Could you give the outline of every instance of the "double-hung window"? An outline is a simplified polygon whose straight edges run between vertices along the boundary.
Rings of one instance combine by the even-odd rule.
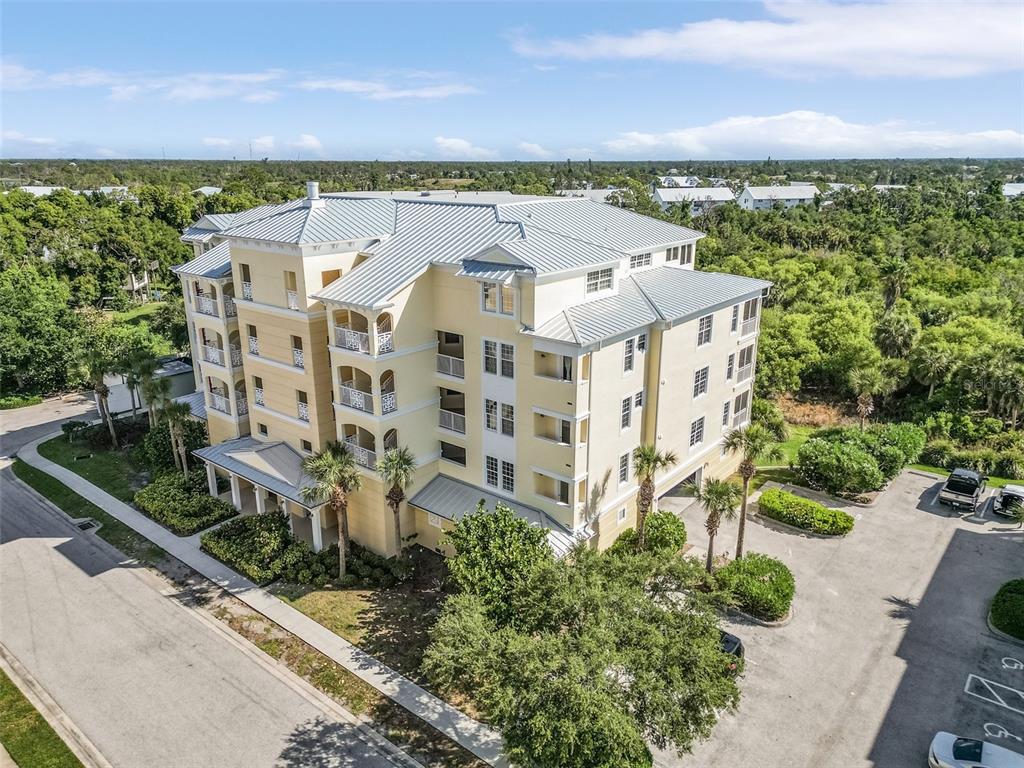
[[[704,430],[705,420],[703,415],[691,423],[689,446],[692,448],[702,443],[704,439]]]
[[[514,378],[514,346],[510,344],[500,343],[501,363],[501,376],[509,378]]]
[[[631,395],[622,400],[621,417],[620,423],[621,429],[626,429],[631,426],[632,408],[633,399]]]
[[[643,405],[643,391],[641,390],[635,394],[634,399],[634,408],[641,408]]]
[[[588,294],[605,290],[611,289],[612,283],[613,271],[611,267],[588,272],[586,276],[586,293]]]
[[[497,312],[499,293],[499,287],[497,283],[485,282],[481,284],[482,288],[482,303],[483,311],[492,313]]]
[[[629,481],[629,468],[630,454],[626,453],[619,456],[618,475],[618,481],[621,486]]]
[[[493,487],[498,487],[499,480],[498,467],[498,461],[495,457],[487,456],[485,462],[485,480],[487,484]]]
[[[730,326],[730,333],[736,333],[738,329],[739,325],[739,318],[740,306],[739,304],[733,305],[732,310]]]
[[[697,398],[708,393],[708,389],[709,371],[709,367],[706,366],[694,372],[693,398]]]
[[[501,486],[504,491],[511,493],[513,493],[515,485],[514,480],[514,464],[507,461],[502,461]]]
[[[514,406],[503,403],[501,406],[501,433],[508,436],[514,436]]]
[[[484,373],[497,374],[497,343],[493,341],[484,341]]]
[[[723,404],[722,417],[722,425],[727,426],[729,421],[730,415],[731,401],[727,401]]]
[[[485,428],[489,430],[496,431],[497,429],[497,418],[498,405],[497,401],[490,399],[485,399]]]
[[[624,347],[623,370],[625,372],[630,372],[634,369],[635,347],[635,339],[631,338],[625,340]]]
[[[482,282],[481,286],[482,294],[482,307],[484,312],[498,313],[511,316],[514,312],[514,289],[510,286],[499,283],[489,282]]]
[[[641,352],[645,352],[647,348],[647,336],[646,332],[637,336],[637,340],[636,347],[637,351]]]
[[[698,322],[697,346],[702,346],[710,343],[712,337],[713,315],[707,315],[700,318]]]
[[[678,261],[680,256],[680,246],[674,246],[667,249],[666,254],[666,261],[669,262]]]
[[[735,353],[730,353],[727,359],[726,381],[730,381],[733,379],[735,370]]]
[[[693,242],[685,245],[681,246],[681,264],[690,264],[693,262],[694,248]]]

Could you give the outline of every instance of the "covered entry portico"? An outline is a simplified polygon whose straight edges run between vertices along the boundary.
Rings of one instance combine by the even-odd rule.
[[[247,436],[197,450],[193,454],[205,463],[210,493],[217,496],[218,477],[226,477],[229,483],[231,504],[243,514],[260,514],[277,510],[286,515],[290,529],[297,539],[308,544],[315,552],[338,541],[337,522],[334,515],[323,505],[309,508],[301,499],[300,489],[312,483],[302,470],[303,454],[285,442],[263,442]]]

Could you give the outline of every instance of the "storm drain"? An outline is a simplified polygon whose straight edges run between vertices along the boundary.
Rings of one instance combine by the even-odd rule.
[[[95,520],[91,519],[86,519],[76,523],[76,525],[79,529],[83,531],[87,531],[95,529],[99,527],[99,525]]]

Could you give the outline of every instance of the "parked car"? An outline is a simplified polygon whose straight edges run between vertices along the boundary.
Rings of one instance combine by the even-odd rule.
[[[1024,768],[1024,756],[1003,747],[979,740],[960,737],[948,732],[939,732],[934,736],[929,752],[928,765],[932,768]]]
[[[720,629],[721,648],[723,652],[736,657],[737,661],[731,662],[729,668],[731,672],[735,672],[739,669],[745,654],[745,649],[742,641],[739,637]]]
[[[988,478],[973,470],[961,468],[956,468],[950,474],[938,494],[938,502],[944,504],[955,507],[963,507],[976,511],[987,482]]]
[[[1013,516],[1015,509],[1024,506],[1024,486],[1010,484],[1004,487],[1000,492],[993,500],[993,513],[1009,516]]]

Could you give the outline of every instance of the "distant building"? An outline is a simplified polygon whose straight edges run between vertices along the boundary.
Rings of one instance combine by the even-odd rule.
[[[36,197],[46,197],[58,190],[65,190],[69,188],[61,186],[41,186],[28,185],[24,186],[19,186],[18,189],[24,192],[26,192]]]
[[[699,177],[693,176],[679,176],[672,175],[668,176],[658,177],[656,183],[657,187],[664,188],[677,188],[696,187],[700,185],[701,181]]]
[[[778,201],[787,209],[798,205],[812,203],[819,192],[815,186],[746,186],[737,198],[737,201],[741,208],[748,210],[767,210],[772,208]]]
[[[653,197],[663,210],[667,210],[672,204],[690,204],[691,215],[698,215],[708,208],[735,201],[735,197],[729,187],[690,187],[686,188],[661,188],[655,189]]]
[[[877,192],[888,192],[894,190],[905,189],[908,187],[905,185],[893,184],[877,184],[872,186],[872,189]]]
[[[222,192],[222,188],[214,186],[202,186],[191,191],[194,194],[199,194],[205,197],[208,197]]]
[[[577,189],[557,190],[556,195],[566,197],[585,197],[596,202],[604,203],[608,202],[608,197],[613,193],[623,191],[621,188],[611,187],[600,189]]]
[[[1004,197],[1008,199],[1014,198],[1024,194],[1024,183],[1005,183],[1002,192]]]
[[[855,190],[859,187],[855,184],[849,183],[828,183],[829,191],[833,193],[848,189]]]

